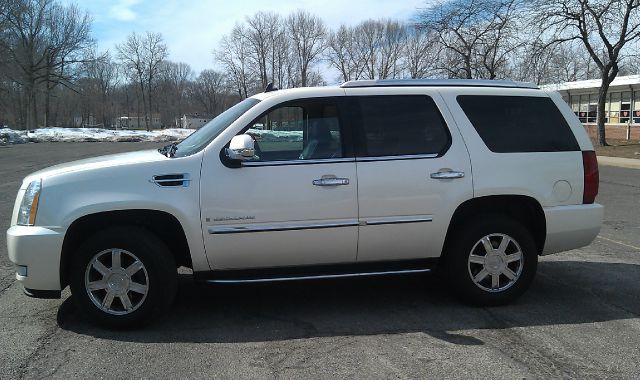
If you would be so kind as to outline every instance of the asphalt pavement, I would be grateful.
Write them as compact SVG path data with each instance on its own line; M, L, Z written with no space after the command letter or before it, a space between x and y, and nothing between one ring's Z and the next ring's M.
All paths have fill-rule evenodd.
M23 177L32 171L61 162L97 155L159 146L151 143L45 143L0 147L0 321L0 379L33 378L425 378L640 378L640 170L606 166L600 166L601 189L597 201L607 206L601 235L588 247L541 258L536 278L530 290L516 302L504 307L482 308L465 306L449 295L436 276L418 276L270 284L199 286L191 282L188 275L182 275L177 300L167 317L146 329L134 331L107 331L92 326L82 319L65 291L61 300L28 299L14 280L13 268L7 257L5 235L15 195Z

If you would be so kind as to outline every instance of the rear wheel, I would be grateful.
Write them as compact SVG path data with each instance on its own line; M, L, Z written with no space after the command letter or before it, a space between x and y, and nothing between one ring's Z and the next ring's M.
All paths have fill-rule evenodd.
M447 275L451 282L452 288L467 302L480 305L497 305L511 302L525 292L531 284L537 268L537 252L535 243L531 234L524 226L515 220L501 215L494 215L486 217L473 219L462 227L455 235L446 253L445 262Z
M100 232L89 238L76 252L71 269L71 292L76 303L88 316L90 321L106 327L115 328L135 327L150 322L152 318L162 314L171 304L175 295L177 283L176 266L172 255L164 243L148 231L135 227L123 228L119 227Z

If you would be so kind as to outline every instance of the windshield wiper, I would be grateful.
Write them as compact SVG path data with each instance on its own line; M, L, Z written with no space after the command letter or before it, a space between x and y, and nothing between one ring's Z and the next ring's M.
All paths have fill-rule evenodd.
M175 142L158 149L160 153L170 158L174 156L178 148L176 142Z

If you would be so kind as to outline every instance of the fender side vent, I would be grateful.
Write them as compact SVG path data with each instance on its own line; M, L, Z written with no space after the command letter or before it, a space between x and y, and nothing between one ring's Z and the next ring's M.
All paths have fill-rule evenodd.
M157 175L153 176L151 182L161 187L188 187L191 181L189 173L182 173L180 174L173 174Z

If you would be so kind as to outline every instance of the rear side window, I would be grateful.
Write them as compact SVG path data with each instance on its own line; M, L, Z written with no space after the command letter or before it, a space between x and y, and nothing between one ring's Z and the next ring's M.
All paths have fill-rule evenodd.
M370 96L356 97L361 116L362 128L360 139L360 155L369 157L426 154L441 154L449 147L450 135L443 119L434 102L430 97L423 95L413 95L401 96L395 95L393 96Z
M492 151L498 153L533 152L576 151L581 150L568 124L551 99L546 97L505 96L461 95L456 98L464 112L488 148Z

